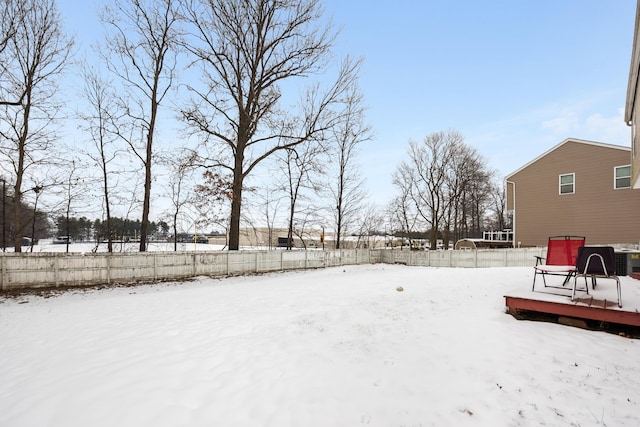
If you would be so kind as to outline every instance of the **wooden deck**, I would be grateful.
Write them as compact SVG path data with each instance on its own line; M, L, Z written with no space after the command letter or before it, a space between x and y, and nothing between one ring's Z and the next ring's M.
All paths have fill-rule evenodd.
M536 283L536 291L520 292L505 296L505 301L508 312L518 319L547 321L594 330L600 330L640 339L640 281L629 277L621 277L622 303L622 308L618 308L615 282L608 279L598 280L598 284L595 290L589 289L589 294L583 291L576 293L576 299L571 301L571 288L559 288L545 287L540 283Z

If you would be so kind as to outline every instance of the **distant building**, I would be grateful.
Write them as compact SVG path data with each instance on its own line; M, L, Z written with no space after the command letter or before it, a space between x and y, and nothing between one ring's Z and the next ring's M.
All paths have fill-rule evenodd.
M240 246L245 247L268 248L287 248L287 242L288 230L284 228L252 227L254 228L240 228ZM311 249L316 248L335 249L335 235L331 232L325 231L324 235L322 229L316 229L310 228L303 231L301 239L299 232L294 234L292 241L292 248L304 248ZM341 239L341 249L367 248L371 249L389 247L400 244L398 241L390 236L359 236L347 235ZM226 244L226 238L223 236L209 239L209 244Z

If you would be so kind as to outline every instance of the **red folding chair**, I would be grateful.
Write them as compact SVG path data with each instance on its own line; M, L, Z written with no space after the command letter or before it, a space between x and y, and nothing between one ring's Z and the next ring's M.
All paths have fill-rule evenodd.
M535 284L537 276L541 275L545 287L564 288L572 277L576 274L576 262L579 248L585 246L585 237L581 236L553 236L548 238L547 253L547 257L542 257L536 256L536 264L534 267L534 277L532 291L535 291ZM549 275L552 276L563 276L562 286L555 286L547 285L545 277Z

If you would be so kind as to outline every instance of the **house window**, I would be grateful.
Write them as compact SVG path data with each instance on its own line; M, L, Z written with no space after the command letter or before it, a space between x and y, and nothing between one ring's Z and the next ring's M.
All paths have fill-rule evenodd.
M563 174L559 176L559 192L562 196L562 194L573 194L575 191L575 173L568 174Z
M615 167L614 172L614 179L615 177L614 187L615 189L630 188L631 186L631 166L629 165L623 166Z

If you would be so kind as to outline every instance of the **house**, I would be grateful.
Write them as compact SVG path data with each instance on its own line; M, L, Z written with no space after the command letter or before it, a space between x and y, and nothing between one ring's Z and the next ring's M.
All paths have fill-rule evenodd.
M632 127L631 157L632 171L632 178L631 180L633 189L640 189L640 110L640 81L639 81L640 67L640 0L636 8L636 15L633 44L630 69L626 100L625 113L625 120L628 125Z
M513 211L514 246L545 246L550 235L574 235L585 236L588 245L611 244L637 244L640 240L640 191L631 190L630 147L620 146L569 138L506 177L507 209Z

